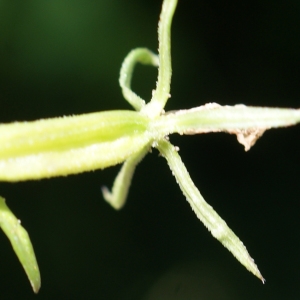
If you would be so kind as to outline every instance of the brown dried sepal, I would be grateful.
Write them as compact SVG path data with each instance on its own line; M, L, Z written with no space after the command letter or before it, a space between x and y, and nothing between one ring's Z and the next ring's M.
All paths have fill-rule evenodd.
M245 147L245 151L248 151L256 142L263 134L268 128L249 128L247 129L238 129L227 131L227 132L231 134L235 134L237 137L238 142L241 144Z

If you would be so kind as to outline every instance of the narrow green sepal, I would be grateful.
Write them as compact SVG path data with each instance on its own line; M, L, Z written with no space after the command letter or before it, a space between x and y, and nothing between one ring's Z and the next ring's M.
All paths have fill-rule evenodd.
M103 197L111 206L117 210L121 209L124 205L126 201L129 189L132 179L135 170L137 165L144 157L148 152L151 146L152 145L146 145L142 150L129 158L125 161L113 184L111 193L106 186L102 186L102 191Z
M21 222L15 216L6 204L4 198L0 197L0 226L10 241L14 251L23 267L27 275L34 292L38 293L41 285L41 281L39 269L36 259L33 247L28 234L26 230L21 226Z
M182 191L193 210L202 223L206 226L213 236L223 244L236 258L244 266L264 283L265 281L253 259L252 259L244 245L231 229L230 229L226 223L208 203L206 202L193 182L175 147L166 140L162 140L157 143L157 148L166 159L173 174Z
M122 93L124 97L133 107L136 111L140 111L145 105L145 101L141 98L135 93L131 89L131 81L134 69L136 64L139 63L146 65L151 65L157 67L159 66L159 60L158 56L146 48L136 48L129 52L129 53L124 60L120 72L119 83L122 90Z

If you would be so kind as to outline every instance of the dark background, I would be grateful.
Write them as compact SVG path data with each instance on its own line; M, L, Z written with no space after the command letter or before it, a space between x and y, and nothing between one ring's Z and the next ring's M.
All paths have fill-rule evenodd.
M126 206L120 211L115 211L103 201L100 191L101 185L111 186L119 167L63 178L17 183L0 183L0 193L30 234L39 264L42 278L42 287L37 297L33 294L27 279L5 236L0 234L0 268L1 274L0 299L238 299L300 299L299 184L299 141L300 127L268 131L247 154L234 137L226 134L210 134L199 136L172 136L171 141L180 148L180 154L195 183L205 198L227 222L245 244L267 281L264 285L239 264L227 250L210 235L191 210L164 161L155 150L137 168ZM77 1L19 1L1 0L0 6L0 122L18 121L115 109L132 109L123 99L118 84L119 69L123 59L130 50L141 46L157 50L157 23L162 1L123 0ZM300 1L205 1L179 0L172 30L172 56L173 60L172 97L165 110L195 107L210 101L232 105L238 103L263 106L299 107L300 91ZM133 78L133 89L148 101L155 86L156 69L148 67L138 67Z

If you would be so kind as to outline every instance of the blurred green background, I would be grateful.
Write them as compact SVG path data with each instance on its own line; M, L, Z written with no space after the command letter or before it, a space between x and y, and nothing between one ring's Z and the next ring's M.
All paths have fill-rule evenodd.
M299 185L300 149L300 126L293 128L268 131L249 153L245 153L234 137L226 134L209 134L201 136L172 136L170 140L180 148L180 153L195 183L205 198L227 222L245 244L267 281L264 285L242 267L222 245L213 239L191 210L164 161L155 150L148 155L136 171L128 201L123 210L116 212L103 201L100 190L102 185L111 186L119 167L74 176L38 181L0 184L0 193L28 231L34 245L42 276L42 287L37 297L33 294L26 277L5 236L0 234L1 274L0 299L181 299L300 299ZM157 24L162 1L122 0L79 1L43 0L20 1L0 0L0 119L2 123L115 109L132 109L123 99L118 84L119 70L123 59L130 50L141 46L157 50ZM173 60L172 97L166 108L170 110L198 106L208 102L232 105L238 103L264 106L299 107L300 91L300 1L179 1L172 30L172 56ZM153 68L139 66L133 78L133 88L148 101L155 86L157 71Z

